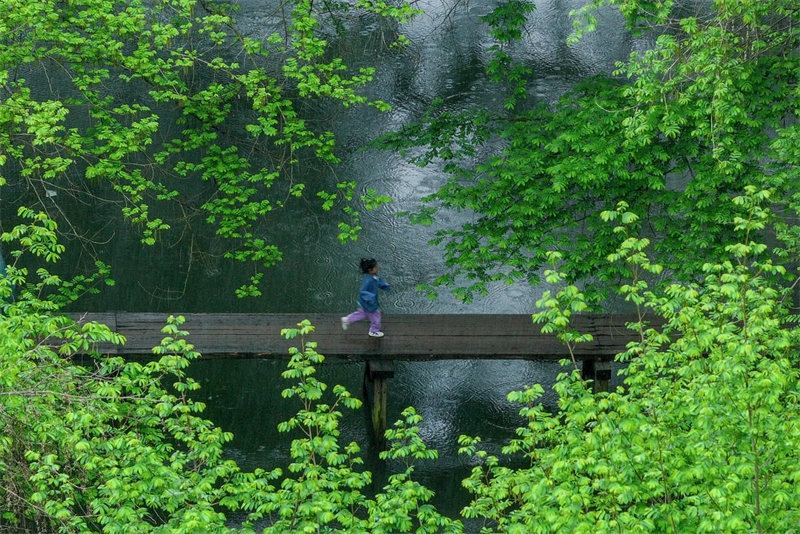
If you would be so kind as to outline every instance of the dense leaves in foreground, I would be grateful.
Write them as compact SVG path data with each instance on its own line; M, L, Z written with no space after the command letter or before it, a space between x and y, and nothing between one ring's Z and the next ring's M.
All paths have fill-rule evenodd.
M314 376L324 359L312 341L313 327L307 320L282 333L300 340L283 375L288 382L283 402L300 402L299 412L277 429L287 434L291 462L286 471L268 466L247 474L223 454L231 435L202 417L203 405L190 400L198 385L185 375L185 368L196 355L181 328L182 318L170 319L151 362L130 362L104 355L97 344L125 342L102 324L77 325L57 313L61 302L75 298L81 281L62 282L42 269L33 275L11 262L0 284L3 297L10 297L13 283L18 299L3 306L0 330L0 525L6 531L65 532L223 532L320 533L463 532L467 523L488 533L716 532L791 532L800 521L800 401L799 336L789 312L789 292L773 283L785 268L760 259L766 245L747 239L770 219L769 211L760 207L759 191L733 200L750 215L732 221L743 242L728 246L725 258L704 265L701 284L673 284L664 291L651 291L644 278L663 269L647 257L649 240L635 236L636 218L623 203L601 216L623 243L609 259L630 279L618 289L640 310L640 320L630 325L638 339L619 357L625 385L610 393L596 393L580 376L577 362L568 360L555 385L560 413L549 414L540 403L541 385L508 394L528 421L497 457L481 449L480 437L460 437L461 452L477 465L463 483L473 496L459 519L442 516L431 503L432 492L413 479L415 463L438 458L420 438L421 417L410 407L387 433L388 447L380 457L406 467L393 475L376 495L366 495L373 476L362 468L359 445L339 443L341 409L358 409L362 403L339 385L330 389ZM572 285L545 295L534 319L572 348L589 337L569 329L570 316L587 309L586 297ZM31 253L57 259L60 250L50 220L36 215L30 222L2 235L4 243L17 242L14 258ZM552 253L548 282L560 285L565 278L560 253ZM648 319L659 315L667 321L661 331L648 327Z
M477 439L462 437L463 450L477 453L486 460L465 483L477 497L464 511L464 516L487 518L493 526L486 532L586 533L635 532L681 533L714 532L792 532L800 519L797 442L800 438L800 371L796 317L790 317L788 291L770 281L785 269L768 261L754 261L766 246L747 241L729 246L724 261L704 264L701 284L673 284L658 292L651 291L642 277L662 271L645 253L650 242L627 233L635 221L623 205L602 215L608 221L628 221L614 228L624 243L611 259L620 261L631 277L620 289L639 309L640 320L630 325L640 338L617 357L625 385L610 393L593 394L576 369L561 375L555 386L560 402L556 418L535 404L542 388L513 393L509 397L527 403L528 424L503 451L530 459L530 468L513 470L503 467L499 459L479 452ZM569 329L569 316L587 308L584 296L572 285L552 296L547 293L539 304L545 309L533 318L572 347L586 338ZM752 198L738 198L753 217L737 220L734 227L745 235L760 228L769 217ZM658 330L648 326L648 318L659 316L667 322ZM555 269L546 272L549 282L558 283L565 275ZM559 262L557 252L549 259Z

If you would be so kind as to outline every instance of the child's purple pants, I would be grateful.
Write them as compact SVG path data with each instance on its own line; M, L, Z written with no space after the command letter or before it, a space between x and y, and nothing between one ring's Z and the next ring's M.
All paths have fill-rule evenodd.
M349 324L368 318L370 321L370 332L379 332L381 328L381 313L380 309L370 312L366 311L360 308L358 310L350 314L346 318Z

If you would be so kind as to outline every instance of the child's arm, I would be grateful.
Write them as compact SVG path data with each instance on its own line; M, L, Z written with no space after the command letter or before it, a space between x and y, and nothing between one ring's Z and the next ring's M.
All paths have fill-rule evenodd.
M378 278L377 283L379 288L384 290L388 292L389 291L391 290L391 285L384 280L383 278L379 277Z

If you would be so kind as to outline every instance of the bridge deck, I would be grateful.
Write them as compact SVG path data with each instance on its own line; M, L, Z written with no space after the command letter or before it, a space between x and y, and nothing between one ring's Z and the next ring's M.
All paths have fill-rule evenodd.
M553 334L541 334L541 326L533 323L530 315L442 314L414 315L383 315L385 337L378 339L367 336L368 320L352 324L347 331L342 331L339 314L243 314L191 313L182 315L187 319L182 329L189 331L188 341L206 357L264 357L287 356L288 347L300 345L300 340L286 340L280 333L281 329L293 327L303 319L310 319L316 331L305 340L318 342L318 351L326 356L367 359L398 359L402 360L475 358L496 359L559 359L568 357L569 353ZM113 312L109 313L70 314L76 319L103 322L128 339L122 347L103 347L105 352L134 355L151 354L152 347L159 344L164 335L160 332L169 314ZM575 353L577 357L586 358L610 357L625 350L625 345L637 336L624 325L634 317L623 315L587 314L573 317L576 330L594 335L594 341L578 345Z

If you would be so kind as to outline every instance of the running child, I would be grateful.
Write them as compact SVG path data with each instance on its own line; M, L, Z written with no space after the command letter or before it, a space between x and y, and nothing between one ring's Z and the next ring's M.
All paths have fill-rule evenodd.
M378 266L376 259L366 258L360 260L360 266L364 274L357 301L359 308L353 313L341 318L342 329L346 331L350 324L367 318L371 321L368 336L379 338L385 336L381 329L381 312L378 297L378 288L390 292L391 286L377 274Z

